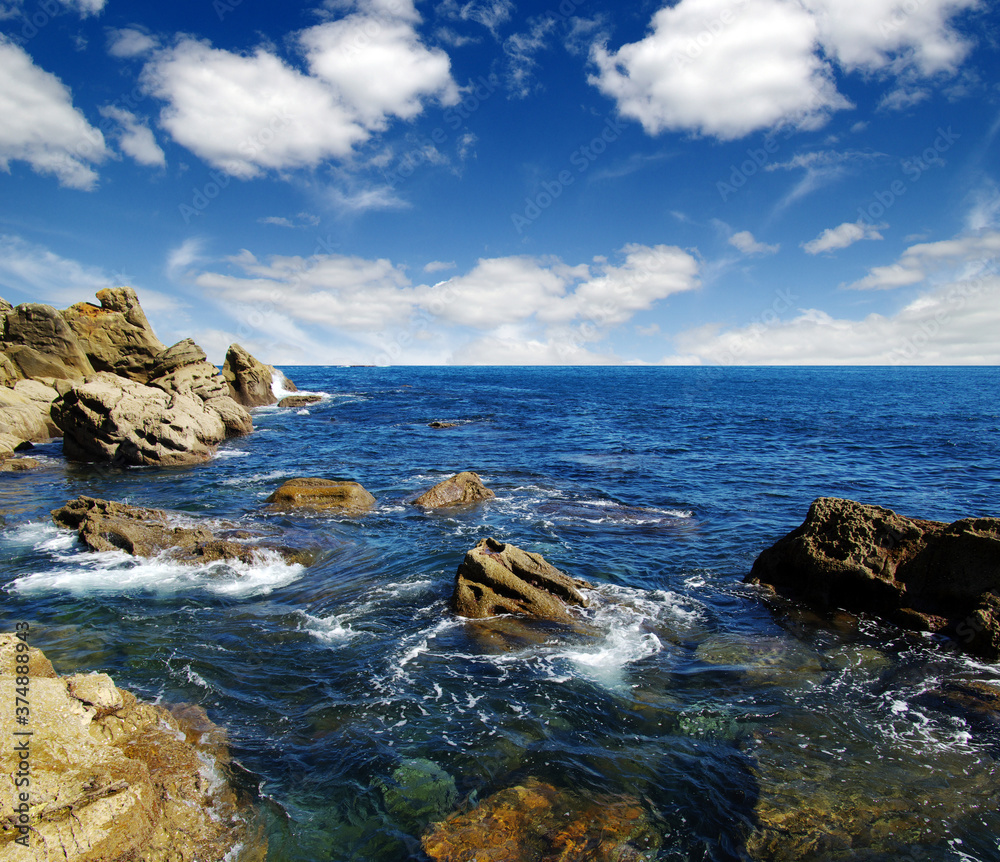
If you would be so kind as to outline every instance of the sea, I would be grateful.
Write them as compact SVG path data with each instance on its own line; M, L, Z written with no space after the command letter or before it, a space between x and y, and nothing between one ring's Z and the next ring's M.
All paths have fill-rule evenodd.
M257 802L271 862L396 862L425 859L419 837L428 824L534 777L580 796L638 799L659 839L641 858L664 860L1000 860L1000 727L994 718L959 708L940 692L965 681L1000 687L1000 666L968 658L943 638L900 630L887 622L776 602L744 580L758 554L799 525L817 496L842 497L937 521L1000 515L1000 368L291 367L282 369L301 391L323 396L308 408L257 408L252 435L227 441L209 463L183 468L113 468L67 462L57 441L35 447L39 470L0 475L0 618L6 631L22 620L60 673L103 671L140 697L162 704L193 703L226 730L241 784ZM81 494L168 510L180 518L241 523L317 551L308 568L263 554L255 564L187 565L84 550L72 532L55 527L49 512ZM486 536L514 544L593 584L579 627L459 619L448 607L457 569L467 551ZM286 479L305 476L357 480L377 498L377 507L366 515L271 512L265 500ZM423 511L410 501L439 481L461 470L475 470L497 497L469 508ZM398 804L412 775L422 771L450 789L419 811Z

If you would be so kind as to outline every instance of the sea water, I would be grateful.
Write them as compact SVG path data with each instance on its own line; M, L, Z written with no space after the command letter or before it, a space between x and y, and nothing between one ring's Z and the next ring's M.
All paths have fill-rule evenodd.
M851 848L816 848L813 858L1000 860L996 726L948 708L933 692L954 678L1000 685L1000 668L961 656L945 641L848 615L821 618L791 606L774 607L743 580L758 553L802 522L813 498L828 495L883 505L905 515L947 521L971 515L1000 515L1000 370L992 368L779 369L745 368L285 368L290 380L323 398L307 408L254 410L254 434L224 443L214 461L189 468L111 469L65 462L58 442L37 447L40 470L0 476L2 620L6 630L23 620L60 673L107 671L119 685L155 702L197 702L224 728L261 808L272 860L420 860L419 826L394 814L384 789L399 764L429 761L451 776L464 807L533 776L577 792L627 794L641 801L663 838L657 858L675 860L745 859L769 812L797 810L830 822L833 833L867 806L904 812L856 829ZM179 518L244 522L319 553L308 568L264 555L254 564L215 563L198 566L82 550L72 533L53 527L49 511L82 494L170 510ZM456 570L466 551L488 536L526 548L594 586L578 632L551 626L467 623L447 609ZM264 501L281 482L300 475L359 480L378 500L364 516L269 512ZM433 484L460 470L476 470L497 499L467 509L422 511L409 502ZM900 832L890 840L865 835L874 829Z

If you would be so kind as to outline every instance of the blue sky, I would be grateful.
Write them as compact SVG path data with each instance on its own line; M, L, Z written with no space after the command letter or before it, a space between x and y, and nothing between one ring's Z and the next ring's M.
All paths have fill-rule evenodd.
M1000 14L985 0L688 0L613 5L599 0L334 0L277 4L256 0L205 0L160 4L107 0L0 0L0 295L12 302L39 301L65 307L108 285L132 284L162 341L193 336L217 363L234 340L273 364L992 364L1000 361L1000 153Z

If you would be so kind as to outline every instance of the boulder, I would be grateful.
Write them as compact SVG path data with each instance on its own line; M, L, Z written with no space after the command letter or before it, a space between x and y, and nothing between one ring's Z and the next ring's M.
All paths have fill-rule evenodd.
M262 551L277 552L286 562L308 564L312 557L305 551L272 544L244 529L228 524L218 524L215 531L202 524L162 510L139 507L86 496L82 496L51 512L56 526L77 530L81 543L95 551L121 550L134 556L151 557L163 553L178 562L198 564L222 560L236 560L246 563L256 563Z
M43 442L61 433L51 418L51 405L36 400L22 389L15 390L0 387L0 432L16 438L23 442ZM19 387L30 381L19 381Z
M0 444L0 472L25 472L42 467L42 462L37 459L30 457L9 457L4 459L2 448L2 444Z
M232 344L228 350L222 370L222 375L228 386L230 396L243 407L250 408L275 404L278 400L273 390L273 382L278 372L271 366L263 364L238 344ZM289 391L295 391L295 385L286 380L284 384Z
M166 348L156 336L147 320L134 290L130 287L105 288L96 294L100 307L90 303L78 303L63 311L62 316L73 331L95 370L111 372L138 382L147 383L156 358Z
M6 780L0 799L0 858L13 860L62 860L66 862L122 862L135 859L151 862L221 861L242 844L249 849L246 859L263 860L267 845L253 824L255 813L231 788L218 747L202 746L186 724L162 707L143 703L103 673L58 677L45 655L10 634L0 635L0 697L4 704L14 704L18 688L28 688L29 725L16 724L14 708L0 708L0 731L9 743L0 752L0 769ZM22 786L27 798L15 797L14 782L22 763L13 741L28 739L30 783ZM26 687L16 659L18 653L29 655ZM16 737L14 732L29 729L31 737ZM26 839L27 846L15 843L18 838ZM208 736L215 744L219 733Z
M367 512L376 505L376 499L357 482L328 480L328 479L307 477L288 480L269 496L266 502L274 509L291 509L302 508L318 510L341 510L353 513Z
M541 862L554 859L563 862L644 862L656 859L661 839L639 799L633 797L598 794L590 796L557 788L536 778L528 778L524 783L495 793L471 810L435 824L422 838L423 850L433 862Z
M413 501L413 504L428 508L434 508L472 504L495 498L494 492L485 487L477 473L469 471L464 471L439 483Z
M481 619L507 613L522 615L564 623L574 622L569 606L585 607L589 602L579 590L592 587L587 582L568 576L548 563L542 556L486 537L468 552L458 569L451 604L453 610L462 617Z
M942 633L953 637L962 648L993 661L1000 659L1000 518L966 518L950 524L904 517L882 507L833 498L818 498L812 505L803 524L760 554L747 577L747 582L765 585L784 596L806 602L824 611L842 608L857 613L869 613L889 619L904 628Z
M458 427L459 423L447 421L436 420L428 424L428 427L436 429L446 429Z
M283 398L278 402L278 406L284 408L298 408L321 402L323 400L321 395L291 395Z
M87 383L75 387L53 404L51 416L64 435L63 449L67 457L76 460L106 462L121 465L156 465L171 466L204 462L214 455L217 445L229 435L218 412L209 409L200 398L165 391L161 388L148 386L102 371Z
M94 369L76 335L59 311L50 306L36 303L24 303L4 314L4 327L0 342L0 348L24 378L58 378L82 382L94 373Z

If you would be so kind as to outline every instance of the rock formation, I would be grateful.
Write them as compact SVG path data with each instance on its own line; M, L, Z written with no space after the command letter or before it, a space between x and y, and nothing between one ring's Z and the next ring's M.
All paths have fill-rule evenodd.
M516 614L565 623L573 622L568 606L587 607L587 600L579 589L592 587L587 582L568 576L548 563L542 556L486 537L468 552L458 569L451 604L454 611L461 616L476 619L488 618L500 614Z
M485 487L477 473L469 471L463 471L439 483L413 501L413 504L428 508L435 508L470 504L492 499L495 495L493 491Z
M904 517L881 507L832 498L819 498L811 505L805 523L758 556L746 581L766 585L785 596L804 601L823 610L839 608L882 616L906 628L950 635L964 649L993 661L1000 659L1000 518L966 518L950 524Z
M11 862L55 860L66 862L122 862L141 859L145 862L221 862L234 857L238 844L245 846L240 862L263 862L267 843L253 823L254 810L238 797L224 776L228 757L224 735L197 706L186 709L195 722L176 717L163 707L139 702L133 694L118 688L107 674L96 673L59 677L46 657L11 634L0 635L0 733L7 742L0 751L0 857ZM28 693L27 724L17 723L14 705L18 687ZM22 760L13 741L28 739L28 769L20 772ZM27 772L27 782L15 788L16 777ZM28 655L28 662L17 662L17 655ZM27 728L31 737L14 736Z
M283 397L278 403L278 406L284 408L296 408L303 407L320 402L324 399L319 395L291 395Z
M302 508L316 510L341 510L351 513L362 513L368 511L376 505L376 499L357 482L349 481L338 481L319 478L307 477L288 480L269 496L266 502L274 509L291 509Z
M81 542L94 551L121 550L134 556L151 557L165 552L175 561L189 563L205 563L220 560L237 560L247 563L256 562L262 551L276 552L287 562L307 565L313 560L310 552L274 544L266 538L230 524L216 524L214 530L203 524L162 510L139 507L85 496L81 496L52 512L53 521L59 526L77 530Z
M275 404L278 400L273 391L273 380L278 373L273 367L260 362L238 344L232 344L228 350L222 370L222 374L228 386L231 397L240 405L250 408ZM295 391L295 386L285 379L285 386L291 391Z
M631 797L596 794L589 797L567 790L561 790L536 778L529 778L522 784L500 791L485 799L475 809L435 824L422 838L423 851L435 862L545 862L550 859L565 862L652 862L662 841L639 800Z

